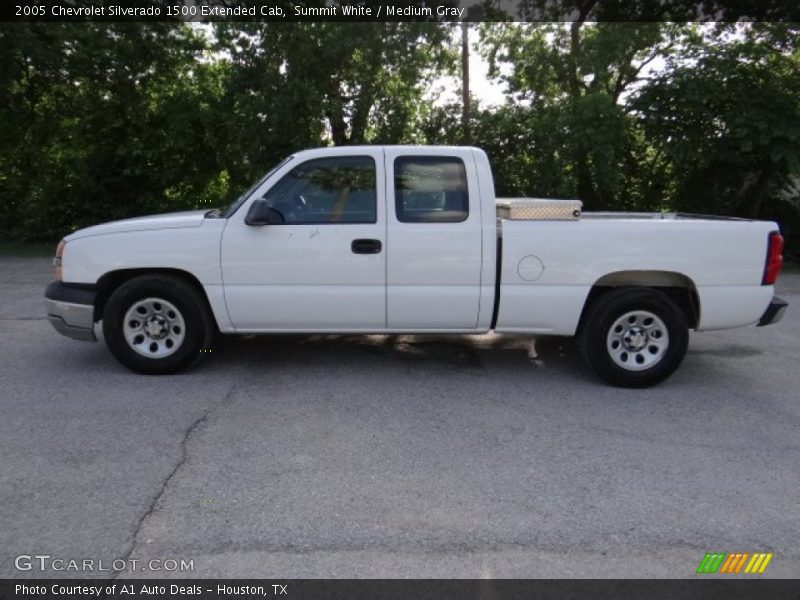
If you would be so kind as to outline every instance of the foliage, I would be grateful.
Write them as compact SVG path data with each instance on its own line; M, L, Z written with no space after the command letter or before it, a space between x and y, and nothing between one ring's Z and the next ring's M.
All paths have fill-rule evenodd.
M210 36L190 26L169 24L46 23L0 25L0 51L6 59L0 68L0 120L4 124L0 142L0 233L5 237L25 239L55 239L73 229L101 221L147 213L223 204L286 155L301 148L325 144L412 141L424 104L422 98L429 80L449 62L446 26L430 23L333 24L319 23L218 25Z
M233 178L237 185L244 185L264 171L266 167L294 151L328 141L336 145L410 141L420 113L424 91L432 78L448 61L447 33L443 26L431 23L261 23L242 26L225 24L216 26L216 48L227 68L225 107L233 129L231 154L240 157Z
M507 105L481 115L482 137L474 140L492 150L499 176L498 189L505 193L577 196L590 209L660 210L664 209L765 218L781 218L785 233L797 243L797 211L788 200L791 183L800 176L800 32L796 23L696 24L589 22L602 5L591 1L576 3L574 9L586 11L571 23L553 23L484 25L483 46L495 76L505 82L510 93ZM544 11L537 1L521 3Z
M765 204L770 198L774 201L789 184L791 175L800 173L800 63L797 44L799 29L786 23L749 27L744 36L727 26L717 27L711 40L705 40L694 50L691 63L671 61L664 72L638 93L632 104L637 111L653 145L668 158L673 173L677 175L672 203L679 209L691 210L698 206L709 212L756 217L771 214Z
M442 75L458 75L458 46L452 25L440 23L218 23L213 26L158 23L6 23L0 29L0 237L51 241L80 226L131 215L222 205L286 155L305 147L369 143L472 143L486 149L492 161L499 196L581 197L587 209L679 210L781 219L790 234L800 221L788 190L800 173L800 32L793 22L701 25L686 23L609 21L621 4L594 0L565 0L557 5L575 18L572 22L482 24L481 47L489 61L494 79L508 88L505 105L483 108L474 98L465 131L459 104L441 104L431 90ZM556 5L544 0L520 0L521 9L540 14ZM726 18L741 16L729 1Z
M590 23L576 21L571 23L541 23L485 26L484 45L495 75L503 64L511 66L510 73L504 77L512 97L515 109L535 113L534 123L558 139L560 171L567 175L567 194L580 197L588 209L633 208L654 208L659 202L642 182L653 176L653 165L644 158L649 154L626 101L631 89L638 85L644 69L656 59L673 52L680 38L688 33L684 27L659 23Z
M217 131L213 126L214 97L219 95L215 68L196 61L205 43L188 28L156 24L146 27L136 25L87 23L79 25L4 24L0 31L0 47L5 60L0 80L3 132L0 147L0 195L3 203L2 230L27 238L52 239L72 229L102 220L190 206L189 197L201 197L220 175L215 155L206 149L213 148Z

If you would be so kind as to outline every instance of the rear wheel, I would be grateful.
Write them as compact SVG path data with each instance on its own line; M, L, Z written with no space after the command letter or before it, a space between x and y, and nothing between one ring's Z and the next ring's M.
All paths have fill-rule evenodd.
M580 340L582 351L586 360L596 374L609 383L622 387L647 387L663 381L675 371L685 356L688 345L688 326L685 314L668 295L650 288L621 288L607 293L596 300L587 311Z
M117 360L131 370L146 374L169 374L188 368L201 358L211 342L213 331L211 319L201 294L190 284L179 278L166 275L144 275L129 280L112 293L106 304L103 315L103 330L106 343Z

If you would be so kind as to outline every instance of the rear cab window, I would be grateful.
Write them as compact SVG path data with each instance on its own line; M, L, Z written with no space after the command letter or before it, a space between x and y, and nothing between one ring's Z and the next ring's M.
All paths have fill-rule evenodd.
M396 158L394 164L395 208L397 220L404 223L456 223L465 221L469 214L469 200L466 171L463 160L457 157L439 156L402 156Z

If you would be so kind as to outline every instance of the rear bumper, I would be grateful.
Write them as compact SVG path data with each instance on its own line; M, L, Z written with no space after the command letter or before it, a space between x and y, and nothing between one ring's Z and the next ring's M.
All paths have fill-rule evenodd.
M55 329L64 336L83 341L97 341L94 332L94 303L96 292L91 286L65 284L59 281L49 283L45 291L45 305L48 319Z
M789 304L779 297L775 296L763 314L757 325L760 326L765 326L779 322L783 317Z

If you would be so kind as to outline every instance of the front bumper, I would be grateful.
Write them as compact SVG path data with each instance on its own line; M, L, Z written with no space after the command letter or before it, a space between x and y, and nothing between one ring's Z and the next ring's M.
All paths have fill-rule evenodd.
M56 330L67 337L83 341L96 341L97 339L94 333L94 304L96 293L93 286L75 285L66 284L60 281L54 281L49 284L45 291L45 303L48 319Z
M763 314L757 325L760 326L765 326L779 322L783 317L789 304L779 297L775 296Z

